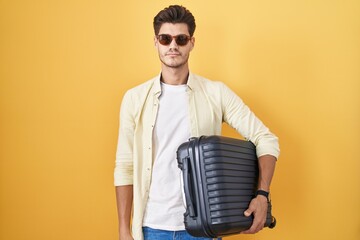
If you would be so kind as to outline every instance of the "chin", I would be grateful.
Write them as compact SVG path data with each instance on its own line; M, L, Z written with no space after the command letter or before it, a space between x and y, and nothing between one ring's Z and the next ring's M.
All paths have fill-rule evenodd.
M168 67L173 68L179 68L185 65L184 63L180 64L164 64Z
M173 68L178 68L183 66L184 65L186 64L183 62L178 63L180 62L169 62L163 61L163 64L168 67Z

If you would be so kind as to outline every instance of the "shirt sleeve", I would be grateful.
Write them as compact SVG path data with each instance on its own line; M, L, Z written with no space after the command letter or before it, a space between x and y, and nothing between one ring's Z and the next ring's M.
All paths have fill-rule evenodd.
M127 91L124 96L121 104L120 113L120 121L118 141L116 155L115 167L114 172L114 186L133 185L133 145L135 126L135 120L133 111L133 107L131 96Z
M279 146L278 139L255 115L249 108L241 99L241 98L230 89L225 84L221 83L221 88L223 116L223 121L225 122L235 129L247 140L249 140L255 144L258 157L268 154L278 158L280 151Z

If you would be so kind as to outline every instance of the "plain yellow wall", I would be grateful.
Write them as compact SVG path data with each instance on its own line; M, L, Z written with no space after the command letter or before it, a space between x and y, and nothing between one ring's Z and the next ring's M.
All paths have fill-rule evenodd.
M282 150L272 186L273 212L278 220L278 226L272 230L267 229L256 235L233 236L225 239L306 240L310 239L339 240L360 240L360 163L358 151L360 143L360 6L359 0L291 1L287 0L261 1L226 0L222 1L160 1L96 1L92 0L26 1L0 1L0 240L117 240L117 223L113 179L113 169L117 138L119 105L125 90L159 74L160 65L153 43L152 19L159 10L173 3L184 4L194 13L197 22L196 45L191 57L191 71L210 78L223 81L239 94L258 116L279 136ZM225 128L224 135L237 136L233 130Z

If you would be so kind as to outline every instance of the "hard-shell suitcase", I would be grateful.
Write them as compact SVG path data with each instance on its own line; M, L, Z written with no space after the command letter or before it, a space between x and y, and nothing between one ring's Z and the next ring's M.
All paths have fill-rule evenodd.
M196 237L205 237L214 238L239 233L244 230L248 229L252 226L253 216L245 217L244 212L248 207L254 195L257 188L258 176L258 162L255 145L248 141L220 136L203 136L198 138L192 138L187 142L180 145L177 151L177 159L179 167L182 171L182 178L186 204L186 211L184 214L184 219L185 227L188 233ZM273 228L276 222L271 213L271 203L269 202L266 222L265 227Z

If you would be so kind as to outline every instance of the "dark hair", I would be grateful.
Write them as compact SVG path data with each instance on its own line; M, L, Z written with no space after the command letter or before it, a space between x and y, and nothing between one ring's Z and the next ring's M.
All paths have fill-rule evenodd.
M183 23L187 24L190 36L193 36L196 26L194 17L191 12L184 7L182 6L176 5L172 5L160 11L154 18L153 27L154 27L155 35L159 35L158 34L163 23Z

